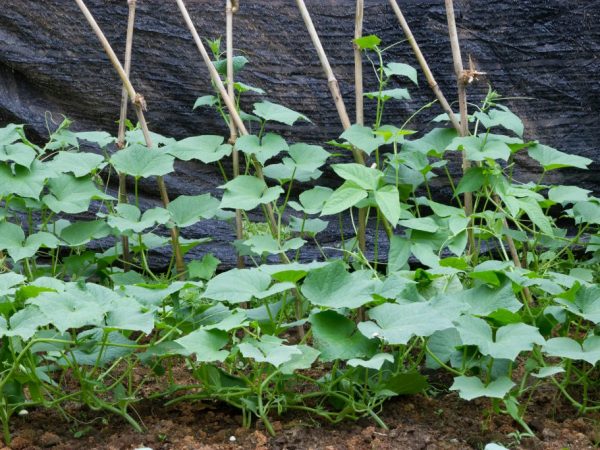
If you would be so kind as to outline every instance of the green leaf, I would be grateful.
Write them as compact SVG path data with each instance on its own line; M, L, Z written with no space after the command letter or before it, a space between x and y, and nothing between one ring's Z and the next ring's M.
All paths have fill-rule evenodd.
M45 195L41 200L55 213L65 212L71 214L80 213L88 210L91 200L116 200L112 197L105 194L97 188L93 180L89 177L76 178L75 176L68 174L62 174L61 176L51 179L48 184L49 194Z
M262 89L257 87L251 86L242 82L234 82L234 87L238 92L242 93L247 92L251 92L262 95L266 92Z
M282 364L279 369L282 374L291 375L295 371L309 369L320 354L318 350L306 345L296 345L295 347L301 352L298 354L296 353L292 355L290 359Z
M19 247L25 239L25 233L21 227L12 223L4 221L5 222L0 222L0 249L4 250L15 247Z
M313 314L309 318L313 335L315 348L321 352L320 359L323 361L345 360L353 358L358 358L371 357L377 350L377 341L373 339L368 339L358 331L354 322L338 313L331 311L325 311Z
M388 221L392 227L395 227L400 219L402 211L398 189L392 185L386 185L374 192L374 197L378 207L383 215Z
M239 350L244 357L253 359L257 362L266 362L276 367L278 367L287 362L291 361L295 355L301 356L303 352L295 346L284 345L283 340L271 335L263 335L260 341L253 339L247 339L238 345Z
M568 167L573 167L582 169L586 169L592 162L592 160L581 156L565 153L545 145L539 144L535 144L529 148L528 152L529 156L541 164L545 171L548 171Z
M339 188L334 191L324 205L321 212L321 216L336 214L349 208L355 205L363 199L367 197L368 193L364 189L352 182L346 181Z
M439 226L434 219L432 215L429 217L424 217L409 219L401 220L399 223L400 226L429 233L434 233L439 230Z
M247 302L267 292L271 283L271 277L267 274L257 269L234 269L221 273L208 282L204 297L220 301L225 301L231 303L238 303Z
M573 215L575 219L576 223L581 223L600 224L600 206L598 203L590 201L586 201L582 202L577 202L574 206L572 210Z
M123 297L112 302L111 306L106 319L106 328L117 330L140 331L146 334L150 334L154 328L154 313L150 311L146 311L143 306L131 297Z
M252 135L246 135L239 137L236 143L236 148L247 154L253 154L262 165L268 160L279 154L280 152L288 150L288 146L285 140L279 135L272 133L267 133L261 140L258 136Z
M301 289L302 293L312 305L334 308L356 308L372 301L372 294L375 292L376 282L371 279L371 274L365 271L357 271L350 274L345 268L344 263L339 260L322 268L312 270L307 276Z
M572 313L596 324L600 323L600 286L598 285L587 286L583 285L578 289L572 302L566 299L556 299L556 302Z
M496 398L503 399L515 385L508 377L504 376L493 381L486 386L482 382L479 378L475 377L460 376L455 378L450 390L459 391L460 397L466 400L470 400L481 397Z
M101 148L105 148L109 145L115 143L117 139L109 134L108 132L102 131L92 131L88 132L78 132L74 134L78 140L82 140L94 143L101 147Z
M55 173L38 160L34 160L30 168L17 165L11 170L10 166L4 164L0 165L0 196L5 197L11 195L28 198L39 199L40 194L44 186L45 180Z
M355 124L343 132L340 138L343 139L353 146L363 151L369 155L375 150L385 143L384 137L375 134L371 128L361 125Z
M128 145L132 146L136 144L142 146L146 149L148 149L144 135L144 134L140 128L135 128L137 129L126 131L126 141ZM150 132L150 137L154 147L154 151L158 147L171 145L177 141L172 138L166 137L157 133Z
M583 343L583 345L573 339L566 337L561 337L549 339L544 346L542 350L549 356L565 358L576 360L583 360L593 365L600 361L600 336L589 336Z
M241 71L246 65L250 61L244 56L239 55L233 57L233 65L234 73ZM217 61L211 61L219 74L225 76L227 72L227 59L221 59Z
M138 178L142 177L163 176L174 171L174 157L158 149L149 149L141 145L134 145L117 152L111 157L111 163L118 172L124 173Z
M59 173L71 173L78 177L82 177L100 168L104 167L104 156L91 153L77 153L64 151L60 151L48 164L52 169Z
M453 327L452 320L460 314L453 305L442 302L414 302L416 303L398 304L386 303L369 310L368 316L377 323L371 321L359 323L358 327L362 334L370 338L376 337L390 345L405 345L414 336L426 337L436 332Z
M111 233L111 229L104 220L97 220L93 221L88 221L76 222L62 229L59 236L70 245L73 246L80 246L89 242L93 239L99 239L107 236Z
M225 208L251 210L261 204L265 204L276 201L284 190L279 186L268 188L265 182L252 176L242 175L219 187L225 189L221 203L219 208Z
M140 210L136 206L128 204L122 203L115 207L115 214L107 215L107 224L111 227L116 229L120 232L124 232L131 231L135 233L141 233L146 229L167 223L170 218L169 212L163 208L153 208L146 211L142 214Z
M396 76L401 76L409 78L415 85L418 85L417 72L415 68L407 64L393 62L388 64L384 68L384 72L387 77Z
M483 161L487 159L499 159L507 161L511 154L511 150L509 146L502 141L478 136L469 136L465 137L457 137L452 141L448 147L448 150L463 150L466 154L467 159L474 161Z
M475 113L474 117L480 120L481 124L487 129L489 129L497 126L501 126L513 132L520 137L523 137L524 127L523 123L519 117L513 113L506 107L502 105L496 105L496 108L491 109L486 113L480 111Z
M166 147L165 151L176 158L183 161L198 160L206 164L215 162L232 153L232 146L228 144L223 144L224 138L220 136L208 135L196 136L186 138Z
M178 227L183 228L193 225L202 219L209 219L215 217L219 210L219 201L208 194L193 196L180 196L171 202L167 207L173 221Z
M385 362L394 363L394 358L392 354L386 353L378 353L371 358L367 360L356 358L351 359L347 361L347 365L353 367L364 367L370 369L376 370L380 370L383 366Z
M368 49L373 50L381 43L381 39L375 35L366 35L368 36L363 36L359 38L354 39L353 42L357 45L359 49L364 50Z
M393 392L396 395L412 395L420 393L426 390L429 385L426 377L416 372L409 372L407 373L399 373L386 380L383 386L384 390Z
M13 162L22 166L29 168L37 156L37 152L31 147L21 142L7 145L0 145L0 161Z
M322 172L318 170L326 161L330 154L320 146L298 143L291 146L288 151L291 158L283 158L282 163L268 166L264 170L265 175L274 178L281 180L288 180L293 178L298 181L303 182L318 178Z
M214 275L218 266L222 262L211 254L205 254L200 261L196 260L191 262L188 266L188 273L190 278L199 278L205 280L210 280Z
M273 121L285 124L291 126L293 126L296 121L301 120L310 121L306 116L281 105L280 105L266 101L255 103L253 113L267 121Z
M350 181L364 189L369 190L376 190L380 181L383 176L382 172L376 169L365 166L361 164L351 163L347 163L345 164L335 164L331 166L335 173L343 179L347 181Z
M480 285L474 288L445 296L447 302L451 302L462 303L466 311L473 315L486 316L500 309L505 309L512 312L516 312L522 308L522 304L517 298L512 288L512 282L505 282L501 287L491 287L485 284Z
M94 297L87 293L78 289L74 289L60 293L52 292L43 292L35 298L28 300L31 304L36 305L49 322L57 328L60 332L64 332L70 329L78 329L87 326L98 326L102 324L105 314L108 312L110 304Z
M484 173L484 167L470 167L464 175L460 181L457 187L455 192L455 196L468 192L474 192L479 190L486 183L487 179Z
M218 330L209 330L199 329L189 334L174 341L181 346L184 354L189 355L195 354L197 362L223 362L229 354L229 350L220 350L229 343L229 338L226 332Z
M419 139L411 141L406 141L403 145L403 150L410 151L416 151L425 155L432 154L440 158L457 135L456 130L447 128L435 128Z
M276 239L269 235L255 235L244 241L244 245L250 248L252 252L258 255L269 254L281 254L291 250L296 250L302 247L306 241L300 238L293 238L289 240L278 243Z
M0 129L0 145L9 145L21 139L21 135L23 132L23 125L12 124L8 124L8 125Z
M553 229L550 219L544 213L542 209L535 198L529 197L517 199L521 208L528 216L533 223L544 233L550 236L554 236Z
M218 100L216 96L212 95L206 95L204 96L198 97L194 104L193 109L194 110L200 107L211 107L217 104Z
M482 354L491 356L496 359L505 359L514 361L521 352L532 350L534 344L542 345L545 341L537 328L523 323L510 324L499 328L496 332L495 341L492 336L492 330L485 320L479 318L468 316L464 316L455 322L463 344L477 346Z
M571 203L583 202L588 200L589 195L591 191L574 186L564 186L555 186L549 189L548 194L549 199L564 206Z
M394 88L380 91L368 92L363 95L370 99L380 99L385 102L391 99L402 100L406 100L410 99L410 95L407 89L401 88Z
M299 197L300 204L292 201L288 204L297 211L301 211L307 214L317 214L321 212L324 205L327 200L332 194L333 190L329 188L320 186L315 187L305 191L300 194Z
M403 237L393 235L390 240L390 246L388 256L387 273L389 274L406 269L411 252L410 251L411 246L409 240Z

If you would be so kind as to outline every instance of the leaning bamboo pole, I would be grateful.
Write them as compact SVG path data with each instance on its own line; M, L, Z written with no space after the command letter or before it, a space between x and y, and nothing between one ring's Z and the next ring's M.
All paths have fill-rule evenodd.
M227 78L227 88L228 94L231 99L235 98L234 83L233 45L233 15L239 9L238 0L226 0L226 42ZM233 147L232 153L233 175L234 178L240 175L240 161L239 152L235 144L237 137L237 127L231 118L229 122L230 132L229 142ZM235 214L235 221L236 237L239 241L243 239L243 229L242 214L241 210L236 209ZM244 258L240 255L237 259L237 264L238 268L244 267Z
M339 86L338 81L331 67L329 61L304 0L296 0L297 5L316 51L322 67L327 79L328 86L338 113L340 120L344 130L349 128L351 124ZM366 224L367 220L366 211L366 207L359 209L358 237L358 248L364 253L366 246ZM359 149L353 147L352 152L355 162L359 164L365 164L364 153ZM362 11L356 21L360 20L360 30L362 35Z
M131 68L133 40L136 6L136 0L127 0L129 10L128 16L124 62L124 71L129 78ZM117 140L117 148L122 149L125 145L125 139L126 123L128 107L128 93L124 83L122 89L120 115ZM128 203L126 184L126 174L119 172L119 178L118 195L119 203ZM124 270L129 270L131 262L131 256L129 246L129 241L127 236L123 235L121 239L123 250Z
M358 45L354 43L354 63L355 85L355 105L356 123L360 125L364 125L364 111L363 78L363 73L362 54ZM358 39L362 37L363 32L364 0L357 0L356 3L354 40Z
M114 51L83 0L75 0L89 24L101 43L111 63L119 76L127 91L129 97L132 102L137 117L148 149L152 148L153 144L145 117L144 112L146 107L146 103L142 95L136 92L129 78ZM185 276L185 266L179 242L179 231L177 227L173 227L170 231L173 251L175 256L176 268L179 276ZM165 207L170 203L167 190L163 177L157 177L157 183L162 202Z

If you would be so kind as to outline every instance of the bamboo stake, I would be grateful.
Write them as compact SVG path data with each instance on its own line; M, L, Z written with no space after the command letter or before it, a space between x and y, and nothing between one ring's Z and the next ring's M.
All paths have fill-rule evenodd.
M355 79L355 83L356 123L360 125L364 125L364 106L363 83L363 76L362 55L359 46L354 44ZM359 211L358 222L358 244L359 248L364 254L366 250L366 209L362 208ZM362 38L363 28L364 6L364 0L357 0L356 4L355 25L354 39Z
M296 2L316 51L322 67L326 75L329 89L332 96L341 122L344 130L349 128L351 124L340 89L339 84L332 69L322 44L304 0L296 0ZM366 207L359 209L358 238L358 245L360 250L364 253L366 246ZM357 14L356 23L361 23L357 30L355 30L355 36L359 31L362 35L362 19L363 13L361 8L363 1L357 0ZM365 164L364 153L359 149L353 147L352 151L355 162L359 164ZM357 92L357 108L356 113L358 118L359 111L358 90ZM360 51L355 47L355 63L356 65L356 52L359 52L358 58L361 58ZM361 64L360 85L362 91L362 62ZM362 94L361 92L360 103L362 112ZM355 77L358 70L355 65Z
M183 1L184 0L175 0L178 6L189 30L208 70L212 81L217 88L228 110L231 119L237 128L240 135L245 135L249 134L237 110L237 108L233 100L229 95L221 79L208 54ZM267 218L272 234L276 237L278 228L276 220L271 203L265 206ZM264 175L260 163L253 158L253 164L255 168L256 174L260 179L264 180ZM282 257L289 262L286 254L282 253Z
M129 8L124 63L124 71L129 78L131 66L134 25L135 21L136 4L136 0L127 0ZM123 84L122 92L117 144L117 149L122 149L125 144L125 134L128 105L128 95L127 90ZM119 172L119 182L118 195L119 203L128 203L126 184L126 174ZM122 241L124 266L124 270L127 271L130 269L131 257L128 237L124 235L121 239Z
M144 112L146 105L143 96L137 93L114 51L83 0L75 0L86 19L101 43L111 63L121 79L130 99L132 102L145 139L146 145L150 150L153 146L152 141L145 117ZM173 250L175 257L177 273L181 276L185 275L185 266L179 242L179 232L176 226L171 229L171 238ZM163 177L157 177L157 182L161 198L164 206L167 207L169 203L169 199L166 186Z
M426 60L422 53L418 44L399 6L398 5L396 0L389 0L389 2L414 53L431 89L432 89L442 108L448 116L454 128L460 133L461 126L459 122L456 118L448 102L442 92L432 73Z
M227 88L230 99L235 98L234 85L233 45L233 14L237 11L238 5L231 0L226 0L226 47L227 69ZM240 171L239 152L235 145L237 138L237 128L233 120L229 120L230 134L229 143L234 146L232 151L233 173L233 178L239 176ZM238 240L243 240L243 229L242 214L241 210L236 209L235 213L236 235ZM237 261L237 268L244 268L244 260L243 256L238 256Z

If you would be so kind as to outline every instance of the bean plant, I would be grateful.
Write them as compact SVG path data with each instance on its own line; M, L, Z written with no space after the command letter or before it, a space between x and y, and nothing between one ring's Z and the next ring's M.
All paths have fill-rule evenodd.
M529 401L540 386L551 385L581 414L600 409L597 399L600 352L600 290L597 267L600 260L600 199L576 185L548 185L546 175L562 168L586 169L592 161L526 139L523 123L491 88L481 104L472 106L469 117L472 134L459 138L443 113L426 130L412 130L414 116L436 106L433 102L394 124L384 122L386 103L407 100L418 82L416 70L403 63L385 62L386 52L377 36L366 36L356 42L372 63L379 89L364 95L376 104L372 126L354 125L323 146L286 140L275 131L310 119L303 114L264 99L251 104L246 101L266 93L238 80L236 105L252 105L241 114L252 133L231 144L219 135L192 136L179 140L154 134L157 148L146 149L140 129L129 123L125 148L115 151L115 138L104 131L75 132L67 119L54 129L43 147L30 141L23 125L11 124L0 129L0 172L2 273L0 277L0 415L6 443L10 441L10 416L33 407L54 408L71 421L67 405L74 402L119 416L141 431L132 409L144 397L148 383L155 387L150 397L170 403L215 399L240 409L246 426L259 419L272 434L271 417L289 411L301 411L333 422L370 416L380 427L387 427L380 415L386 401L396 396L432 392L426 373L446 370L454 379L448 388L466 400L488 397L493 411L510 415L529 434L526 412ZM177 226L185 237L187 228L207 220L221 220L233 225L235 209L243 211L244 238L231 247L245 258L246 267L224 270L217 257L205 252L200 259L189 259L184 280L171 265L158 272L152 262L154 251L170 252L169 228ZM223 178L220 197L205 194L175 197L167 207L141 208L138 185L145 179L172 174L179 161L216 165ZM356 225L358 210L365 208L369 226L377 231L364 252L344 224ZM206 93L193 106L203 114L219 114L227 124L230 118L218 93ZM128 203L119 203L109 185L118 172L128 175L134 190ZM537 162L540 176L534 181L518 178L514 170L522 157ZM245 159L240 176L232 178L223 162L236 146ZM342 246L332 248L319 242L321 233L341 226ZM454 179L448 166L464 154L473 165L460 179ZM367 157L368 165L329 160L359 148ZM336 189L318 185L324 171L331 169L340 180ZM272 206L277 227L250 219ZM208 238L181 238L184 254L206 242ZM467 217L461 203L461 194L473 193L473 213ZM211 44L217 70L226 72L217 40ZM190 373L188 385L177 380L172 369L183 365ZM451 199L433 195L433 183L450 187ZM132 261L123 261L121 236L129 237ZM312 262L303 256L308 245L318 249L322 257ZM234 59L238 77L248 60L240 55ZM516 245L517 259L508 251L509 239Z

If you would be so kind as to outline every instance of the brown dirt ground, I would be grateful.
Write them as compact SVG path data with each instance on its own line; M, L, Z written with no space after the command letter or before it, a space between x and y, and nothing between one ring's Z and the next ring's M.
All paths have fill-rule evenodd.
M148 402L137 405L135 412L147 430L141 434L136 432L118 417L97 414L80 407L73 407L67 412L77 419L77 423L66 422L58 412L41 409L32 410L26 416L15 416L12 424L13 440L10 447L0 445L0 450L39 450L44 449L67 450L85 449L130 450L146 447L156 450L234 450L240 449L259 450L282 449L291 450L434 449L482 449L488 442L499 442L511 448L546 450L579 450L596 448L600 439L600 416L580 418L569 405L556 404L553 391L540 392L530 405L527 420L537 436L519 441L509 435L520 428L508 417L489 414L489 401L464 402L454 394L440 394L434 397L418 396L399 398L388 403L381 416L391 429L385 430L377 427L368 419L334 425L321 422L306 415L292 414L272 419L278 435L270 437L260 422L250 429L242 428L240 412L217 404L196 402L167 407L158 402Z

